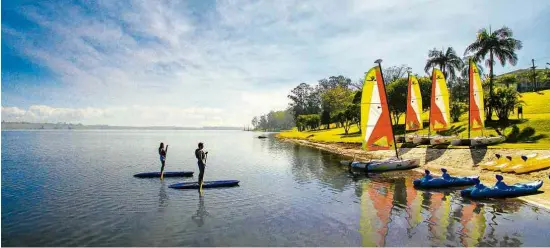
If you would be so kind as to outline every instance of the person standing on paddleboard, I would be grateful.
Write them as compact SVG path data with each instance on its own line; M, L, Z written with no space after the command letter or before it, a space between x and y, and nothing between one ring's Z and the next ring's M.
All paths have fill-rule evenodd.
M205 152L203 151L204 145L201 141L198 145L198 149L195 150L195 155L197 159L197 163L199 168L200 173L199 174L198 185L199 183L199 194L201 190L201 186L203 182L204 173L206 164L206 159L208 152Z
M164 149L164 144L161 142L159 147L158 150L160 158L161 166L161 181L163 178L163 173L165 165L166 155L168 149L168 145L166 145L166 149Z

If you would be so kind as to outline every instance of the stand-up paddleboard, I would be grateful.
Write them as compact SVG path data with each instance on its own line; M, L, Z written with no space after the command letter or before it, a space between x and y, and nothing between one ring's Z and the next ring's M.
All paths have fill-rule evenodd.
M236 180L222 180L218 181L204 181L202 187L205 188L229 187L237 186L240 181ZM200 187L198 183L199 182L182 182L184 183L179 183L173 184L169 186L170 188L179 189L197 189Z
M188 171L176 171L172 172L164 172L164 177L192 177L194 172ZM162 175L161 174L160 172L146 172L144 173L139 173L134 175L134 177L141 178L158 178Z

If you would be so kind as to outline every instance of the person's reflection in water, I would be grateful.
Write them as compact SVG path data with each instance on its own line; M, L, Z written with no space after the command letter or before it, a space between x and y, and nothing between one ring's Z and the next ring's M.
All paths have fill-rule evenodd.
M200 227L204 225L204 217L209 215L209 214L206 210L204 204L204 197L200 196L202 197L199 197L199 203L198 208L196 214L191 217L194 222Z
M164 181L162 181L159 193L159 207L165 208L168 204L168 200L169 200L167 193L166 195L166 186Z

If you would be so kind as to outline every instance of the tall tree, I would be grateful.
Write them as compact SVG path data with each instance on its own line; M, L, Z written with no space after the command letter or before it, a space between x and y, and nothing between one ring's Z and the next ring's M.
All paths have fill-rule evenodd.
M352 104L354 93L351 89L342 87L341 85L336 87L328 90L321 95L322 100L323 104L323 110L329 112L332 118L336 117L340 113L344 113L348 106Z
M292 103L289 104L294 116L295 121L298 115L316 114L320 112L320 99L319 92L309 85L310 84L302 83L294 88L288 96Z
M502 66L505 66L508 61L511 65L516 65L518 59L517 57L516 50L520 50L522 47L522 41L513 38L513 33L511 29L505 26L492 32L484 28L480 29L474 42L467 47L464 54L473 53L474 60L478 62L485 59L488 54L488 58L485 65L489 66L489 96L490 101L488 105L490 110L486 119L491 120L492 116L492 108L494 96L493 82L494 74L493 67L495 63L495 57L498 59Z
M434 49L429 51L429 57L424 68L426 73L430 74L431 69L434 67L438 67L443 73L446 79L456 79L456 71L460 70L463 66L463 62L461 58L457 55L455 51L452 47L448 47L445 51L441 50Z
M397 80L406 76L409 68L407 65L403 64L404 65L396 66L392 66L383 68L384 84L389 84Z

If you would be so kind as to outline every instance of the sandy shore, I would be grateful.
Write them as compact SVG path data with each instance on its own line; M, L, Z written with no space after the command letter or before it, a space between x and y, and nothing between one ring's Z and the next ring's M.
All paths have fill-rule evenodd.
M448 168L450 175L461 176L466 176L479 175L482 182L486 185L492 185L496 182L495 175L500 174L504 176L504 181L508 184L538 180L543 180L544 182L540 190L545 193L521 197L521 199L535 205L550 209L550 180L547 178L550 173L550 169L520 175L482 170L474 165L493 160L497 153L504 155L518 156L524 154L529 154L536 153L540 155L550 155L550 150L530 150L508 149L445 149L423 148L401 148L399 152L403 158L419 158L421 166L415 170L423 173L424 169L428 169L436 175L440 175L440 168ZM280 138L282 140L320 149L349 157L351 159L361 160L380 159L384 158L395 157L395 151L365 151L361 149L360 144L346 143L329 143L315 142L304 140Z

